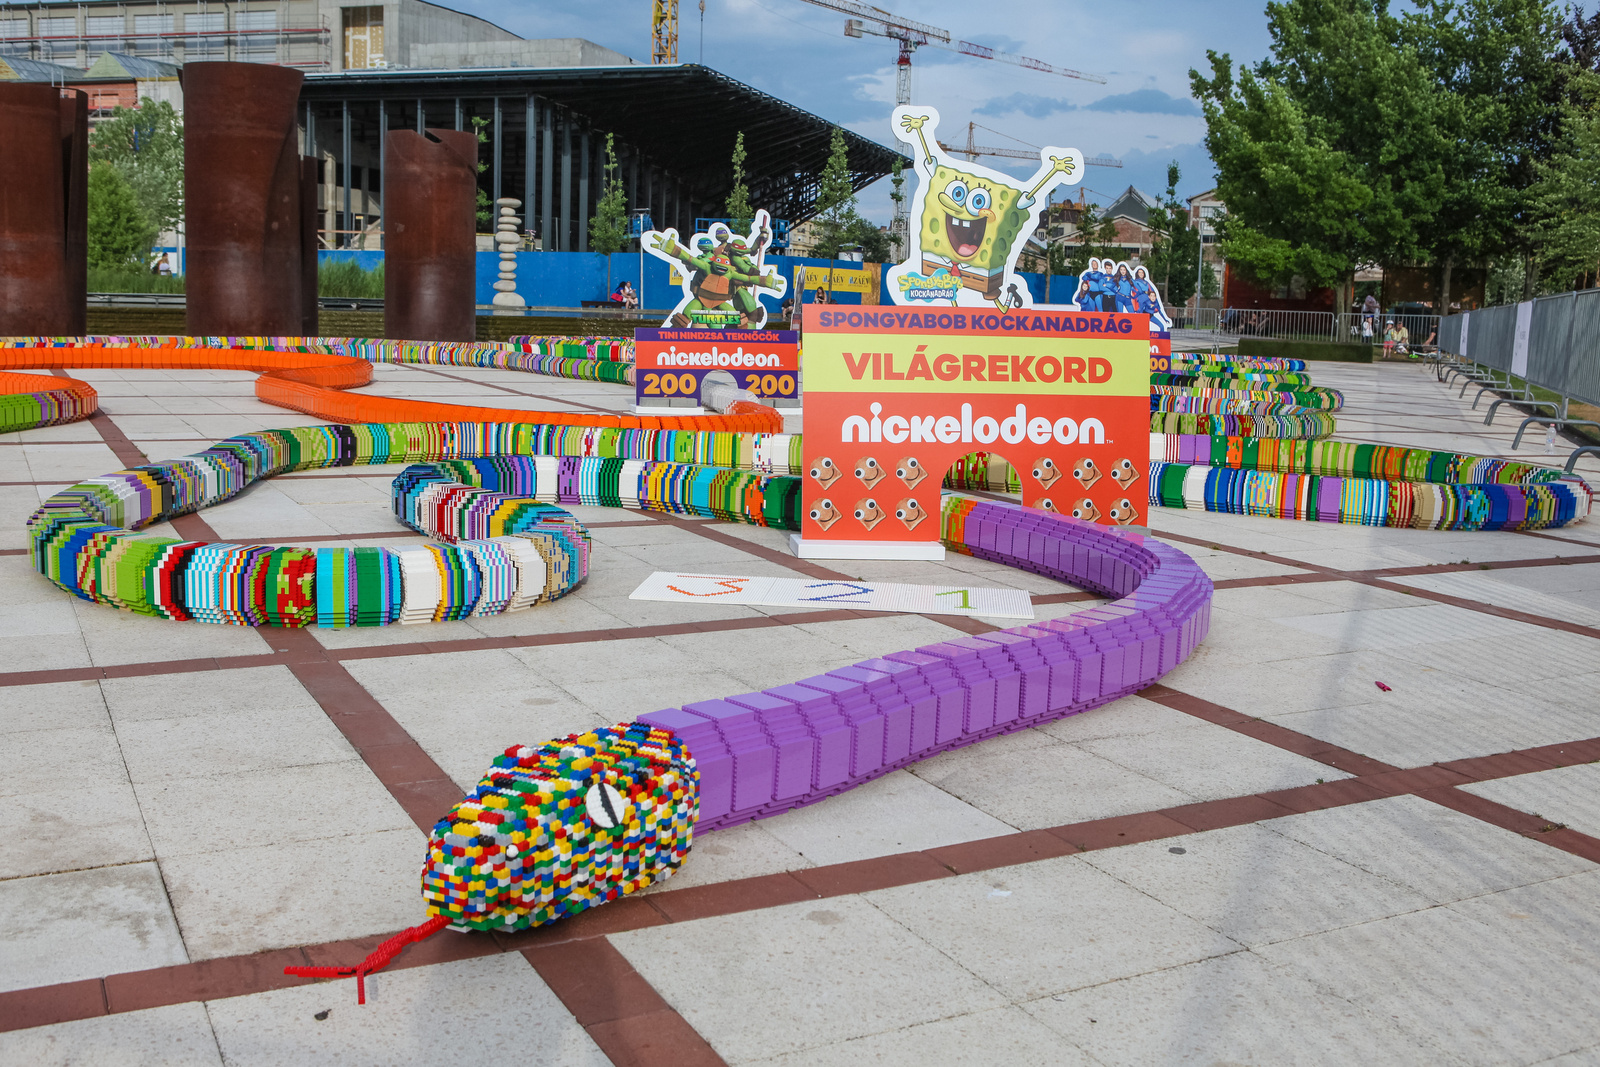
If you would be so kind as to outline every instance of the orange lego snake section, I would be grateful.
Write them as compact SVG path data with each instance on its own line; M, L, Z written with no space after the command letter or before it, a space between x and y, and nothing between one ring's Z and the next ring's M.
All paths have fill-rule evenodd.
M391 422L482 422L535 423L645 429L773 433L783 432L783 418L775 409L748 402L736 402L725 415L641 416L621 414L526 411L375 396L345 392L372 383L373 363L359 358L315 353L228 349L109 347L77 346L0 349L0 371L27 369L205 369L252 371L259 374L254 390L261 401L329 421L345 423ZM0 393L36 393L46 388L94 391L88 384L73 379L27 375L0 375Z

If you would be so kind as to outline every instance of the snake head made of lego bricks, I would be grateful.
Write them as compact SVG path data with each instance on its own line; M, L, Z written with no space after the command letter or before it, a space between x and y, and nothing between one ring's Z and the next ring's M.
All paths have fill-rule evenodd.
M496 759L484 778L432 829L422 874L422 890L430 915L444 917L456 929L511 931L542 925L638 891L678 870L691 846L698 810L698 777L693 759L671 731L630 723L569 736L537 747L513 746Z

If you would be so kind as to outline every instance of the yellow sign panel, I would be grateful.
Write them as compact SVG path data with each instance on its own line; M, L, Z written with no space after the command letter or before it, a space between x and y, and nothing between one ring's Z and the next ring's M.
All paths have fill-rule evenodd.
M877 266L870 269L852 268L832 268L817 266L796 266L795 271L795 290L830 289L837 292L872 293L877 292ZM830 285L830 272L833 280Z

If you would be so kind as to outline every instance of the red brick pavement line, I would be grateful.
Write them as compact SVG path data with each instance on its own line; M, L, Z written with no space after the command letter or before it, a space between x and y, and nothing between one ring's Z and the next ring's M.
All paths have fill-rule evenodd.
M1595 542L1557 535L1542 531L1517 531L1520 535L1530 537L1589 547L1599 547Z
M86 420L98 434L102 443L109 446L119 461L130 467L148 463L147 457L103 411L97 410ZM70 374L64 369L57 368L50 371L52 375L63 378L71 378Z
M390 658L438 653L459 652L671 636L882 617L889 613L835 609L684 623L500 637L471 638L327 649L328 658L338 661ZM284 663L282 652L255 655L181 660L151 661L112 665L0 673L0 689L13 686L250 668ZM1219 590L1288 584L1322 583L1347 580L1337 571L1219 580L1213 584ZM1043 605L1102 599L1082 591L1035 596L1034 604ZM174 523L197 539L217 539L216 535L197 529L204 519L192 515L179 517ZM950 616L924 616L950 625L971 626L970 632L988 632L992 627L977 620ZM673 524L691 527L703 524L672 518ZM0 554L26 554L26 550L0 550ZM736 548L750 543L734 537ZM791 560L777 551L775 558ZM265 628L264 635L278 632Z
M614 1064L671 1067L679 1065L719 1065L723 1062L710 1046L606 940L597 940L525 949L524 956ZM306 629L256 627L305 689L424 834L461 796L461 790L380 703ZM199 514L187 514L171 521L184 538L216 540L218 535ZM106 979L101 993L105 1013L112 1011L113 995L123 996L117 976ZM292 953L265 953L282 978L282 968L297 963ZM83 996L89 987L67 1002L91 1007ZM254 979L266 978L258 964L247 972ZM319 954L310 948L301 954L310 960ZM180 986L184 982L169 967L168 974ZM134 995L151 996L148 985Z
M1325 762L1356 777L1006 835L931 849L631 897L546 927L514 933L435 938L407 949L390 967L404 969L516 951L524 953L616 1062L667 1063L703 1061L649 1058L645 1049L632 1059L619 1058L627 1041L644 1041L654 1023L666 1021L653 996L621 970L606 935L939 879L980 871L1411 794L1599 863L1600 841L1460 790L1457 786L1600 759L1600 737L1414 768L1398 768L1280 728L1262 731L1258 720L1160 685L1140 692L1148 699ZM166 1005L250 994L300 983L280 973L285 965L345 965L364 956L390 935L378 934L363 938L260 953L0 993L0 1032ZM661 1048L688 1036L668 1025ZM606 979L585 980L585 967Z
M1263 720L1256 719L1157 683L1139 692L1145 698L1355 775L1354 779L1386 796L1413 794L1600 864L1600 840L1461 790L1458 786L1600 760L1600 737L1404 769L1378 761Z
M1206 539L1162 531L1160 538L1212 548L1221 551L1333 576L1346 580L1472 611L1548 628L1600 639L1600 628L1589 626L1471 600L1390 581L1372 576L1373 572L1342 571L1320 565L1219 543ZM1457 564L1424 568L1420 573L1444 572L1447 567L1470 570L1483 568L1494 569L1494 564L1461 565ZM1552 565L1569 561L1560 557L1551 557ZM1589 556L1577 558L1584 562L1593 562Z
M1351 788L1349 779L1268 794L1192 804L1143 815L971 842L923 853L939 870L903 856L701 887L636 899L670 922L876 888L1117 845L1240 824L1407 791L1441 796L1457 809L1525 834L1551 834L1546 843L1600 860L1600 841L1528 818L1510 808L1458 792L1452 786L1492 776L1497 765L1510 774L1551 764L1547 754L1502 761L1463 761L1474 765L1402 770L1159 685L1144 691L1153 700L1356 774L1358 783L1378 786L1374 794ZM722 1063L721 1059L601 934L572 937L579 922L568 922L560 937L519 949L613 1062L645 1064ZM297 676L421 829L456 799L457 788L387 712L304 630L263 630ZM123 975L93 980L0 995L0 1029L10 1029L14 1012L27 1027L121 1011ZM277 979L296 951L253 956L255 977ZM216 536L198 515L189 515L184 537ZM162 969L175 981L139 983L147 999L153 986L184 984L174 973L203 965ZM329 946L312 946L297 953L315 964ZM634 907L639 926L656 925L656 919ZM540 930L496 940L539 940ZM424 966L428 953L416 952L406 966ZM258 973L266 960L277 965L278 976ZM619 907L613 915L626 921L628 909ZM212 984L202 996L222 996Z
M585 631L573 631L503 637L490 637L325 649L326 657L336 662L458 652L535 647L704 633L718 633L795 625L883 617L896 613L870 612L847 609L830 609L714 620ZM287 663L287 650L250 655L24 671L0 674L0 690L11 686L175 674L279 665ZM270 644L278 633L299 632L265 627L261 631Z

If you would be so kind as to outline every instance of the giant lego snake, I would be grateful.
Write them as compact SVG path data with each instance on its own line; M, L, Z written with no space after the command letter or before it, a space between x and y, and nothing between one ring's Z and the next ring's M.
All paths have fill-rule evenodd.
M598 504L695 514L789 529L798 527L800 439L779 433L771 408L677 421L504 411L339 393L370 378L372 362L386 360L509 366L599 380L626 380L617 370L552 364L536 346L409 346L356 342L295 345L258 339L250 349L23 343L0 353L0 366L197 366L258 370L261 399L343 422L377 410L404 420L266 431L227 439L197 454L84 481L50 497L28 522L34 567L76 596L154 616L235 624L338 627L440 621L526 608L569 592L588 574L588 533L559 503ZM678 869L694 834L801 807L937 753L1104 704L1146 686L1184 660L1207 633L1212 584L1190 557L1153 539L1019 506L947 495L941 513L947 547L1093 590L1113 601L1070 617L912 649L766 690L650 713L625 724L504 751L477 786L432 829L421 882L431 919L396 936L356 967L292 969L307 977L364 976L436 929L516 930L549 922L648 886ZM1312 437L1327 423L1292 421L1337 406L1337 397L1303 390L1309 383L1235 364L1209 382L1156 381L1151 426L1171 417L1290 419L1283 437L1153 433L1152 503L1161 503L1182 467L1175 504L1367 523L1397 518L1393 509L1348 514L1342 483L1374 478L1307 470L1336 461L1373 470L1372 451L1358 462ZM278 548L134 537L126 533L231 498L257 480L295 469L405 462L392 493L397 518L438 542L399 548ZM1588 490L1503 463L1479 484L1449 486L1454 512L1411 511L1404 524L1467 527L1558 525L1588 513ZM94 411L93 389L72 379L5 376L7 428L85 418ZM1300 488L1247 497L1246 508L1214 507L1216 477L1279 475ZM1421 450L1383 449L1385 471L1480 475L1489 461L1416 459ZM951 478L993 487L985 459L962 463ZM1204 493L1189 492L1197 469Z

